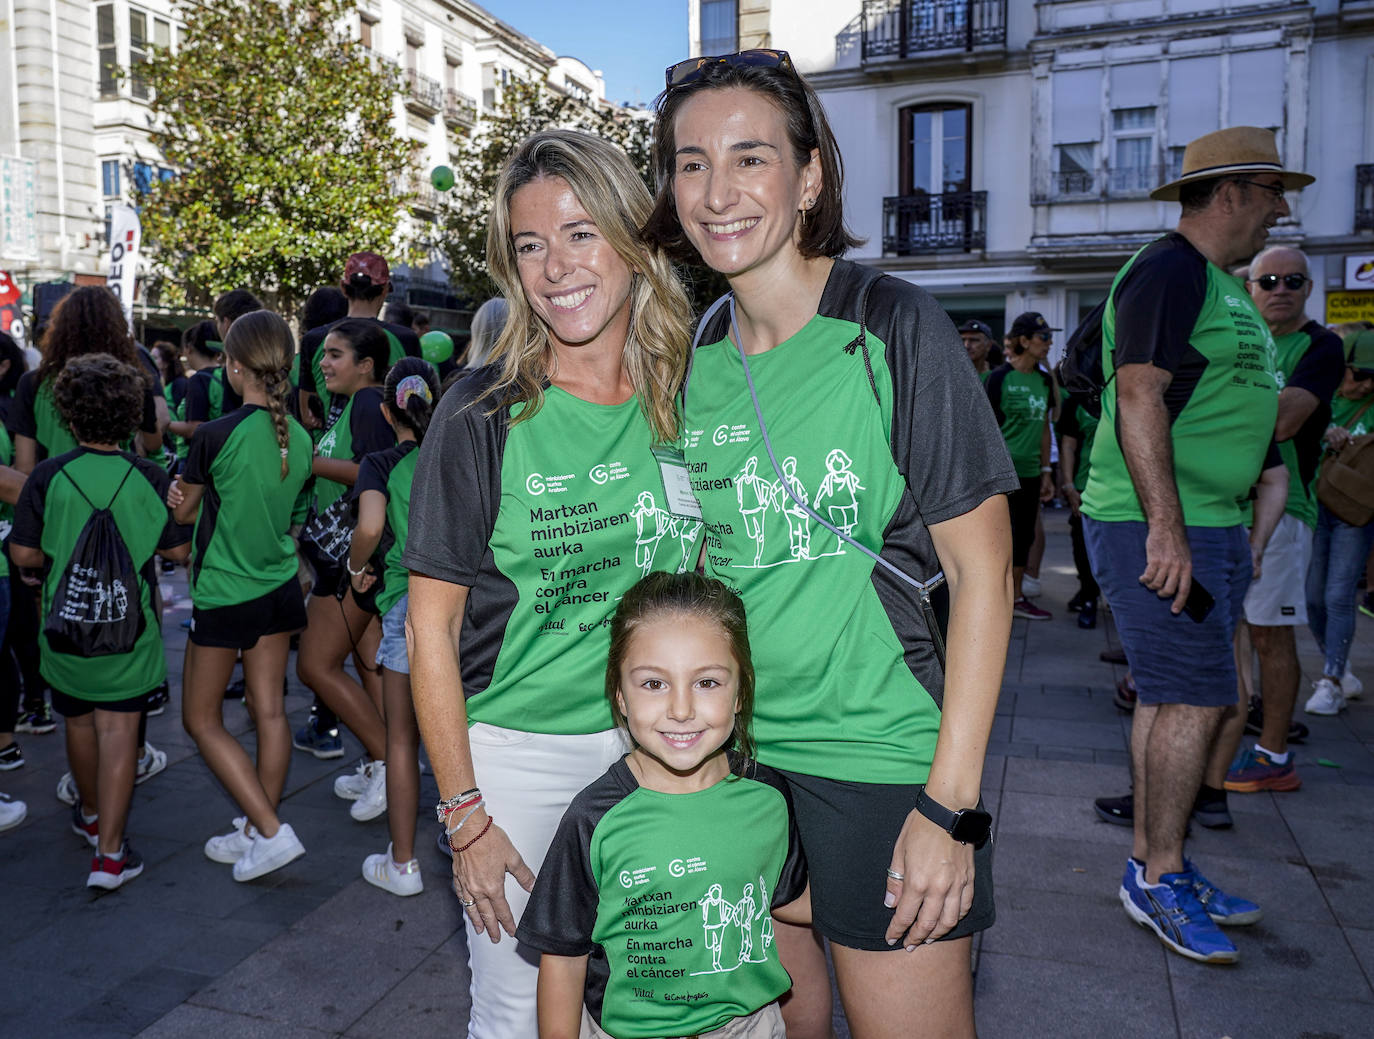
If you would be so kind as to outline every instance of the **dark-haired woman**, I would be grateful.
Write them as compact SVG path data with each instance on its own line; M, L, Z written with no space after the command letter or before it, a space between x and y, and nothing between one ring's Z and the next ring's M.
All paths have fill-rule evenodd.
M924 290L839 258L855 241L843 226L840 156L819 101L781 51L754 51L674 65L658 104L655 151L659 192L647 233L679 257L700 260L728 278L734 299L705 328L685 397L685 453L707 526L707 570L739 590L748 609L758 682L755 721L760 760L788 775L810 871L815 932L828 938L849 1025L857 1038L974 1035L969 934L991 923L989 816L979 810L980 777L1005 659L1011 611L1008 513L1003 494L1018 486L985 397L951 322ZM779 923L776 936L795 987L784 1010L793 1039L830 1035L829 988L821 945L809 931ZM866 553L921 582L944 569L951 599L946 667L942 669L914 587Z
M419 802L418 733L411 698L408 656L404 629L408 602L408 573L401 563L408 535L410 499L418 453L440 394L436 369L423 358L404 358L390 369L383 391L382 412L396 434L397 446L366 456L360 464L356 488L358 518L353 534L348 565L353 590L360 594L373 593L382 633L376 663L381 668L387 743L385 783L374 777L357 802L366 813L370 799L384 796L392 842L385 852L367 856L362 872L367 882L401 896L418 894L423 888L419 865L414 854L416 815Z
M317 566L318 570L307 610L310 623L301 637L297 665L298 677L357 735L366 752L373 796L350 807L350 814L361 822L375 817L385 810L386 732L381 713L383 687L374 662L381 630L375 615L362 607L350 591L346 569ZM382 385L389 367L390 345L376 322L349 319L332 326L324 340L320 364L325 388L337 405L331 423L315 447L313 501L316 512L323 512L354 487L363 457L394 446L396 436L382 411ZM344 670L344 663L352 654L362 685ZM335 788L342 796L353 792Z
M281 697L291 635L305 626L305 606L296 575L295 544L289 532L293 506L310 473L311 449L307 432L287 414L288 370L295 346L287 324L275 314L261 310L238 317L225 339L226 378L245 404L226 415L200 424L193 434L184 469L166 499L179 523L196 523L190 582L194 610L183 678L183 724L215 775L243 811L229 834L208 839L204 853L213 861L232 865L235 880L248 881L283 866L305 852L293 830L276 816L292 749ZM222 714L225 690L239 655L257 734L257 765L224 726Z

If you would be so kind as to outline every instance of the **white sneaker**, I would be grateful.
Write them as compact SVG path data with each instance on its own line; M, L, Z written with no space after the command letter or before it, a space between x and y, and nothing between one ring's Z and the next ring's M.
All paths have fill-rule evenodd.
M246 817L238 817L233 820L233 831L228 834L211 837L204 846L204 852L207 858L215 862L232 865L240 860L248 850L254 838L247 832L248 826Z
M386 789L386 766L384 761L373 761L369 765L370 775L368 786L362 794L350 807L349 812L352 818L358 821L368 821L381 815L387 810Z
M73 774L67 771L60 778L56 788L56 796L58 800L68 805L74 806L77 802L78 793Z
M27 807L25 802L12 800L8 794L0 793L0 832L19 826L25 819L27 815ZM416 880L418 885L418 862L413 862L406 867L413 865L416 871ZM390 859L390 847L386 858Z
M1361 696L1363 689L1363 682L1354 675L1347 664L1343 675L1339 683L1342 694L1346 700L1356 699Z
M259 833L254 835L247 850L233 865L233 876L236 881L244 882L255 879L284 866L305 854L305 850L289 824L281 823L277 834L269 839Z
M342 775L336 778L333 789L336 797L354 802L364 794L370 781L370 767L372 763L364 757L359 762L354 772Z
M1314 692L1307 700L1304 709L1307 714L1326 716L1336 716L1346 705L1340 686L1330 678L1324 676L1314 684Z
M1042 585L1040 579L1027 574L1022 577L1022 591L1023 597L1030 598L1038 596L1042 593Z
M421 893L423 885L419 862L415 858L402 865L395 862L392 855L392 844L389 843L386 852L367 856L362 867L362 876L369 883L399 896L411 896Z
M149 743L145 742L139 756L134 784L140 784L164 770L167 764L167 756L165 752L156 749Z

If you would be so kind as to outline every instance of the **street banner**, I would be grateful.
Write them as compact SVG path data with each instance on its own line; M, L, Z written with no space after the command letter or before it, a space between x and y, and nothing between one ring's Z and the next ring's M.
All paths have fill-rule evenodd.
M1325 315L1326 323L1333 324L1374 320L1374 290L1327 293L1325 300Z
M25 328L21 303L21 293L10 272L0 270L0 330L10 335L22 350L26 345Z
M121 302L131 333L133 329L133 307L137 260L141 239L141 227L137 211L131 206L117 204L112 207L110 230L110 261L107 285Z

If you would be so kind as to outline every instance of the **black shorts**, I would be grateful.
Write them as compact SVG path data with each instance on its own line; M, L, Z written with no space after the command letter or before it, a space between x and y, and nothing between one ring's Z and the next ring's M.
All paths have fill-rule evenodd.
M1037 476L1028 478L1020 478L1020 488L1008 494L1012 532L1013 566L1024 567L1028 561L1035 534L1035 525L1039 514L1041 478Z
M55 689L51 689L51 705L54 711L66 718L85 716L97 709L122 713L140 713L146 709L148 694L140 694L126 699L110 701L89 700L67 694Z
M849 948L877 951L902 950L902 942L889 947L884 936L895 911L883 905L893 847L922 787L918 785L876 784L831 780L777 769L787 779L792 795L795 815L809 870L814 929L832 941ZM992 840L974 852L975 876L973 904L965 916L941 941L962 938L992 926L995 916L992 876Z
M274 591L244 603L207 609L193 608L190 638L192 643L199 646L245 650L252 649L261 637L287 632L295 632L304 628L307 622L304 601L297 578L293 576Z

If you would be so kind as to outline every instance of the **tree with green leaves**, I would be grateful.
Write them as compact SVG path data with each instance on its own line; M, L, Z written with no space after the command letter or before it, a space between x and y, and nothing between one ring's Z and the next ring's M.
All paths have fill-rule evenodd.
M222 289L247 286L289 314L315 286L337 283L346 255L364 248L395 256L413 160L412 145L393 126L393 105L401 84L397 69L369 55L351 34L357 0L182 0L185 29L176 50L155 49L138 71L152 89L153 142L177 174L138 198L156 289L163 304L205 305Z

